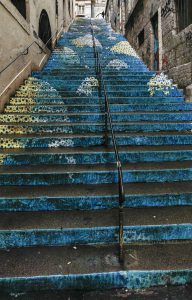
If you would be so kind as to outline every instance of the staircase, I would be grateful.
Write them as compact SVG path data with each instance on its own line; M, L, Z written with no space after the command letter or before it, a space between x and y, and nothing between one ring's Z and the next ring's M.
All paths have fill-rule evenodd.
M55 289L79 289L140 288L170 284L185 284L192 280L192 140L192 103L184 102L183 92L170 84L169 79L159 79L154 72L150 72L122 36L115 34L103 20L92 20L96 47L100 55L104 82L107 90L119 154L122 163L125 194L124 211L124 265L119 264L118 251L118 176L110 130L106 131L104 95L99 93L90 20L78 17L71 26L69 32L63 34L44 69L40 72L35 72L20 88L0 116L0 186L0 290L8 293L34 290ZM148 91L152 86L152 94Z

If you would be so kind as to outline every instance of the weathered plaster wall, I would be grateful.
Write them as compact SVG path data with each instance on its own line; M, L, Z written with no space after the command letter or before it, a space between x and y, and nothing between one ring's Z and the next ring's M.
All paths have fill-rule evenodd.
M46 61L50 53L47 48L43 54L39 46L44 47L43 42L38 37L39 18L43 9L47 11L49 17L52 34L56 33L58 38L63 30L67 29L73 17L73 10L74 4L72 4L73 0L58 0L58 17L56 14L56 9L55 0L26 0L27 14L27 20L25 20L15 7L10 0L0 0L0 72L32 43L36 41L37 44L33 44L29 49L28 53L20 57L2 73L0 73L0 111L9 98L23 81L24 79L28 77L32 70L41 69ZM68 10L69 1L71 1L71 17ZM56 35L52 40L53 46L56 41Z

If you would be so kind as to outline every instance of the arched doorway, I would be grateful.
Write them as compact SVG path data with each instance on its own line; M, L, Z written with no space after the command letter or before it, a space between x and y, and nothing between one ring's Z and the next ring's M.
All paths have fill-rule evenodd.
M26 19L26 4L25 0L11 0L12 4L16 7L22 16Z
M42 10L39 21L39 38L45 43L43 44L47 44L47 47L52 50L51 29L49 18L47 12L44 10Z

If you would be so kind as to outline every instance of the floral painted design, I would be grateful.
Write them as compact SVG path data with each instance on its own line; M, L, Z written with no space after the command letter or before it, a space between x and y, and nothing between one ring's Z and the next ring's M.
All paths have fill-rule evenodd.
M48 145L49 148L53 148L64 147L73 147L74 145L74 144L73 140L69 139L60 139L62 140L57 140L50 143Z
M39 92L42 91L49 93L50 92L55 92L58 96L59 98L59 94L56 89L55 89L47 82L36 78L30 77L26 80L25 81L25 85L21 86L20 89L16 92L16 96L19 97L33 97L37 97Z
M121 60L115 59L113 60L112 60L108 63L106 67L109 68L113 68L118 70L122 69L126 69L128 68L128 64L125 62Z
M77 94L81 95L84 94L87 96L92 95L92 93L93 87L97 87L98 85L98 80L94 77L87 77L81 84L77 90Z
M109 35L108 40L116 40L116 37L112 36L110 36Z
M87 46L92 48L93 46L93 42L92 35L90 34L88 34L82 37L77 38L73 40L72 39L72 44L73 44L77 47L82 48L80 47L85 47ZM102 48L102 46L99 41L95 38L95 42L96 46Z
M139 57L136 52L127 41L122 41L118 43L113 46L110 51L115 53L129 55L129 56L133 56L139 58Z
M25 146L22 142L14 140L15 139L3 138L1 139L0 140L0 149L20 149L25 148Z
M0 154L0 165L3 165L4 163L4 159L5 161L6 155L4 154Z
M154 96L156 91L160 91L163 92L164 95L168 95L170 94L170 90L177 88L177 85L173 84L173 81L170 79L168 79L168 76L163 73L161 73L151 78L151 79L148 83L149 88L150 96Z

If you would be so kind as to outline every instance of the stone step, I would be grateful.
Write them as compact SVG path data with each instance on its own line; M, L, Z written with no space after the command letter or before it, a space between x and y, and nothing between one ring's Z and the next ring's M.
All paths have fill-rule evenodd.
M37 82L40 83L44 83L44 81L52 86L56 87L67 86L69 85L74 86L78 86L82 83L83 79L74 79L72 80L63 78L59 78L56 76L46 76L46 78L44 77L41 78L45 80L43 80L37 81L36 78L28 80L24 83L31 83L36 84ZM118 79L113 81L113 82L105 80L106 85L109 86L114 85L118 87L124 85L128 87L137 86L146 86L149 81L149 80L145 78L140 79L136 79L132 78L128 81L129 80L120 80ZM25 87L25 85L22 86Z
M108 72L104 74L104 78L106 76L112 78L110 77L118 76L118 78L122 78L123 79L132 77L145 78L150 78L156 74L153 72L148 72L150 71L144 72L138 71L134 72L130 72L127 70L120 70L118 74L117 75L117 71L113 70L109 70ZM66 69L66 71L59 69L55 69L48 71L47 71L43 69L42 72L32 72L32 76L45 75L57 75L72 76L76 76L76 78L82 77L80 76L84 77L84 73L88 77L90 73L95 74L95 70L91 72L87 69L83 71L83 70L79 71L80 74L75 74L69 70L67 71Z
M6 105L4 112L7 113L48 113L53 112L51 113L84 112L103 112L105 108L103 103L99 104L81 105L77 104L67 105L63 104L35 105L24 105L20 104L16 105ZM110 104L110 108L111 112L145 112L149 111L150 112L154 112L158 111L160 112L173 111L177 112L178 111L192 111L192 103L187 103L187 102L179 104L177 102L168 104L163 103L159 103L153 104L116 104Z
M41 291L49 290L49 295L57 296L56 290L62 290L62 299L64 294L66 295L68 289L88 290L92 289L121 288L142 289L150 285L160 286L172 283L179 284L182 277L182 283L190 283L192 275L191 267L191 253L192 247L191 243L183 242L179 243L169 243L157 245L133 245L125 246L125 255L124 272L118 261L118 245L85 245L58 247L35 247L5 250L1 250L0 255L1 259L0 268L0 289L5 292L20 293L25 293L29 291L36 291L38 286L38 295L42 295ZM65 291L63 295L63 288Z
M52 97L50 96L52 95L48 94L44 96L36 96L30 97L26 96L18 97L20 96L14 97L13 96L10 100L10 104L13 105L22 105L20 104L26 105L28 104L33 105L37 104L41 105L60 104L70 105L74 105L78 102L78 105L98 104L103 105L104 101L104 99L103 98L95 97L80 97L76 95L72 97L62 97L58 95L56 97ZM110 105L116 104L115 105L129 104L134 105L148 105L156 103L169 104L185 104L184 102L184 98L182 97L167 97L163 96L153 97L114 97L114 94L109 97Z
M115 85L111 84L106 85L106 90L107 92L116 91L136 91L134 90L143 91L148 91L149 87L145 84L141 85L142 84L132 85L126 83L123 85ZM69 83L64 81L63 82L59 81L59 82L54 81L52 82L51 83L51 87L55 89L60 92L64 92L77 91L77 90L80 86L80 84L78 82L77 84L73 82L72 82L70 86ZM22 85L18 90L19 93L25 91L25 85ZM38 88L37 93L40 92L45 91L46 94L48 90L49 91L49 87L46 89L39 89ZM26 89L29 91L33 91L33 88L28 87L30 88ZM95 89L97 89L97 87L92 87ZM53 91L51 91L49 92L53 93ZM172 90L171 93L173 92Z
M54 134L54 137L50 136L50 132L49 134L45 134L41 135L33 134L28 134L26 135L18 134L16 138L15 135L6 135L0 138L0 149L29 148L47 148L70 147L82 147L103 145L106 141L106 137L102 134L89 133L85 134ZM118 145L131 145L135 146L144 145L152 145L156 146L161 145L192 145L192 132L165 132L161 131L163 132L151 133L149 132L144 134L140 133L116 133L116 140ZM112 145L112 141L109 133L107 140L107 145Z
M118 183L118 176L116 164L98 164L60 165L40 165L14 166L0 166L0 186L13 185L42 185L77 184L91 184L95 183L99 184L106 183ZM131 163L123 163L123 179L125 183L138 182L164 182L185 181L192 180L192 161L178 161L174 162L153 162Z
M105 123L100 122L100 119L98 123L84 121L80 122L79 121L71 123L69 123L70 118L64 121L58 120L59 123L51 123L52 119L45 122L41 119L37 124L35 119L31 120L29 118L29 122L21 123L14 123L10 122L0 123L0 133L3 135L9 135L8 134L17 136L19 134L39 134L50 133L50 135L57 133L73 133L73 134L101 133L105 134L108 129L110 135L110 128L108 124L107 130ZM138 122L114 122L112 126L115 131L120 133L136 132L136 133L141 132L145 133L148 132L158 132L165 131L163 132L176 131L180 132L183 131L187 132L192 130L192 125L191 121L159 121L158 123L154 121L148 121L142 122L136 121Z
M28 149L8 150L0 151L1 165L28 165L59 164L57 165L66 164L71 164L69 165L78 164L96 164L115 163L115 158L114 149L111 147L97 147L83 148L77 147L79 148L52 148ZM177 146L173 145L173 146L150 146L142 147L143 146L132 147L126 146L118 148L119 152L120 159L122 163L131 162L129 163L140 162L146 162L179 161L192 160L192 145L183 145Z
M61 122L69 123L70 127L72 128L71 123L76 122L88 122L92 123L99 122L105 122L105 114L101 113L81 113L66 113L65 114L53 113L46 114L40 113L27 114L27 113L8 113L0 115L0 124L7 123L7 122L14 123L31 123L52 122L56 122L56 126ZM124 112L116 113L112 113L112 122L131 122L154 121L166 121L170 122L177 121L192 121L192 115L191 111L186 112L184 111L182 112L160 112L156 113L152 112L148 112L142 113L136 112L122 113Z
M44 71L40 72L32 72L32 77L47 80L58 78L64 80L83 80L90 75L95 74L96 73L91 73L91 74L87 71L83 71L79 74L75 74L71 72L65 72L57 70L53 70L49 72ZM126 74L122 75L121 73L119 74L116 72L108 72L107 74L103 74L103 78L106 79L108 78L111 81L121 80L127 82L125 81L136 80L142 80L146 81L147 80L149 81L153 75L151 74L140 72L126 72Z
M118 184L96 184L86 185L86 184L66 185L36 186L1 186L0 193L0 211L35 211L80 210L94 210L118 208L119 203L118 188ZM131 208L147 207L192 206L192 186L191 181L180 181L182 182L148 183L124 183L125 197L124 207Z
M0 213L0 248L26 247L37 246L56 246L88 244L118 243L118 209L109 209L111 210L73 211L37 212L6 212ZM141 208L124 208L124 234L123 238L125 244L137 243L156 242L180 240L190 240L192 237L192 226L191 221L192 207L186 206L181 207Z

